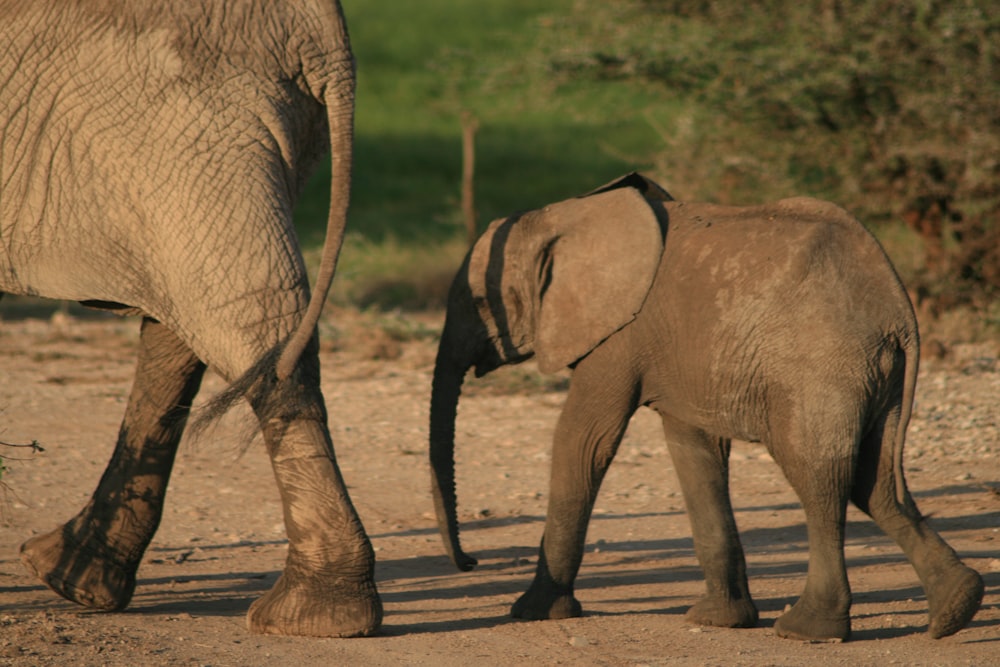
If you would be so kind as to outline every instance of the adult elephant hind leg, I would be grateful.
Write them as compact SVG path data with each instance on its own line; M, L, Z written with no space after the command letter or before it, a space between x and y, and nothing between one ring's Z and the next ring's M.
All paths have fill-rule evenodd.
M730 501L728 474L729 440L715 437L665 416L663 420L667 441L683 492L694 539L695 551L705 576L707 592L686 614L686 620L699 625L727 627L754 627L758 620L758 612L750 595L747 580L745 559Z
M29 540L21 548L22 562L52 589L69 600L100 610L117 610L127 606L133 594L140 560L159 524L166 489L178 444L205 367L181 341L163 325L151 319L143 319L136 375L114 453L90 501L78 515L56 530Z
M928 633L935 639L956 633L969 623L979 608L984 594L984 583L979 573L963 564L955 552L926 521L919 511L904 483L901 503L898 499L892 449L900 418L898 405L879 421L862 442L852 501L872 518L883 531L897 542L916 571L926 592L929 608Z
M248 613L248 626L252 632L268 634L343 637L372 635L382 623L382 605L374 581L374 552L353 505L336 462L326 422L327 416L319 386L317 349L314 339L295 372L270 390L251 393L251 402L261 423L283 505L289 548L284 572L272 589L253 603Z

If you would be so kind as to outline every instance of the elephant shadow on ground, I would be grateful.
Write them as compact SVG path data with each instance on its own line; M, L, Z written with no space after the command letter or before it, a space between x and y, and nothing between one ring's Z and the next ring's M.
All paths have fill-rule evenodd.
M897 609L890 611L878 610L868 613L852 613L856 619L875 617L894 617L895 623L891 626L884 625L880 627L856 630L852 634L852 641L883 640L922 633L927 628L927 614L925 608L901 611ZM984 602L977 615L965 628L993 628L995 631L991 637L972 641L976 643L1000 643L1000 620L991 617L1000 611L1000 572L982 572L985 588ZM910 587L885 590L874 590L855 592L853 596L855 608L868 604L890 604L895 601L916 599L925 600L924 589L918 583ZM996 555L995 552L983 551L962 554L972 558L988 558Z
M280 571L246 571L230 570L206 575L203 563L236 557L244 551L283 548L287 541L281 540L242 540L238 542L198 543L196 547L189 544L179 547L161 544L152 546L147 552L145 562L149 565L173 565L174 572L161 576L143 576L140 568L135 593L128 608L115 613L142 615L170 614L189 614L195 616L239 617L245 614L251 603L269 590L280 576ZM11 611L44 611L69 610L85 614L106 614L99 610L88 610L52 593L48 587L40 583L14 586L0 586L0 600L12 595L20 598L15 605L0 605L0 613ZM15 561L12 568L20 568Z
M421 601L452 603L451 612L469 609L459 618L410 622L404 620L416 611L406 611L397 623L390 616L382 634L390 635L483 629L520 621L503 614L484 615L476 601L498 596L515 600L528 586L536 564L538 531L524 531L529 543L474 550L481 564L470 573L458 573L445 553L376 560L376 577L389 613L401 607L419 608ZM621 590L622 596L604 600L635 608L612 612L592 604L587 616L615 616L635 614L682 616L696 599L688 592L672 592L671 585L703 581L689 533L674 538L589 541L576 590ZM239 617L276 582L281 570L241 571L199 575L198 562L233 556L235 551L281 548L287 541L279 539L177 547L155 545L148 554L148 562L190 566L190 570L159 577L140 577L133 602L125 614L189 614L193 616ZM805 524L801 519L780 526L747 528L740 533L746 551L751 587L771 579L805 579L808 545ZM870 520L849 520L847 527L847 571L905 563L904 555ZM926 627L926 609L855 611L856 618L892 615L894 625L854 631L854 641L888 639L921 633ZM75 605L50 594L44 584L0 587L0 597L19 594L18 611L77 610ZM892 588L854 588L855 608L925 598L914 574L912 585ZM929 518L939 532L991 530L1000 524L1000 515L992 510L960 516ZM465 532L544 523L542 515L482 518L462 525ZM793 594L755 594L762 616L758 627L770 627L783 608L797 597ZM983 610L1000 611L1000 572L983 572L986 588ZM438 538L436 527L373 533L372 539ZM594 523L664 518L681 513L670 512L594 515ZM796 510L796 503L738 507L737 515L752 516L757 513ZM982 613L968 627L1000 627L994 613ZM993 549L964 550L963 557L986 560L997 558ZM860 555L851 547L885 546L885 552ZM657 594L637 597L631 587L654 586ZM32 601L23 601L23 594L38 592ZM11 607L0 606L0 614Z
M610 612L592 604L587 616L643 614L683 615L696 598L686 593L671 593L671 584L703 581L690 536L673 538L608 541L589 545L576 585L577 591L622 589L623 596L613 601L634 605L636 609ZM421 579L418 590L403 586L383 593L387 604L417 604L422 599L473 601L499 595L515 600L529 583L537 560L537 545L527 545L474 550L480 566L468 574L459 574L445 555L383 561L379 566L380 575L397 583L405 579ZM751 528L740 533L747 552L750 586L772 579L790 579L805 582L809 546L804 520L780 526ZM876 572L880 567L908 566L903 552L868 518L847 521L847 570ZM853 640L877 640L919 634L926 630L928 612L923 608L903 611L882 609L855 613L856 617L894 616L893 626L858 629ZM914 573L910 584L885 587L875 581L855 588L855 611L873 603L882 606L900 601L925 600L925 594ZM989 530L1000 524L997 512L985 511L961 516L928 519L941 534L972 530ZM798 597L798 583L793 592L769 595L757 593L755 599L762 614L758 627L772 627L777 616ZM516 621L505 616L481 617L438 623L421 623L405 626L412 632L479 628ZM1000 604L990 602L1000 597L1000 572L985 572L986 600L983 611L1000 610ZM515 517L463 523L465 533L502 524L534 523L542 518ZM798 509L797 503L739 508L737 513ZM1000 627L992 613L982 613L968 627ZM995 551L962 549L964 558L995 559ZM662 590L654 596L636 597L630 587L653 586ZM593 521L636 519L638 515L604 515L594 516ZM879 553L858 553L874 546ZM425 529L423 533L435 537L437 530ZM496 573L517 574L497 579ZM600 551L599 560L590 554Z
M228 572L216 574L140 578L131 605L126 609L114 613L127 615L188 614L195 616L242 617L252 602L261 596L274 584L280 572ZM86 609L55 595L41 583L36 585L0 587L0 597L10 594L38 594L34 599L16 603L17 612L37 612L63 610L86 614L105 615L105 611ZM0 614L15 610L12 605L0 605ZM185 586L185 590L174 590L179 585Z

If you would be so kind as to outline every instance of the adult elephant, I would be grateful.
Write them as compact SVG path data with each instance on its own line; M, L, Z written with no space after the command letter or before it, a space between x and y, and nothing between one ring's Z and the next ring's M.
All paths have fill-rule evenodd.
M184 0L180 2L68 0L6 0L0 12L0 291L78 301L97 307L143 315L138 369L114 454L88 506L60 528L22 546L23 561L58 593L80 604L104 610L122 609L131 600L138 564L157 527L176 448L206 365L234 384L228 398L246 396L261 424L282 499L290 549L282 578L248 610L251 631L295 635L347 636L371 634L380 624L382 608L373 579L373 551L337 468L320 387L316 326L334 271L347 213L353 141L354 61L338 0ZM319 274L312 298L291 215L309 172L329 148L332 153L331 206Z
M803 502L809 534L809 564L805 588L798 602L775 622L779 636L809 639L847 639L850 633L850 595L843 554L846 505L849 498L900 544L924 584L930 608L929 633L936 638L957 632L974 616L983 595L983 582L923 520L904 482L901 455L914 392L918 355L917 325L907 295L878 243L858 222L834 205L803 197L746 209L674 202L661 187L633 173L586 196L494 222L472 248L453 284L435 366L430 419L430 448L438 522L448 552L460 570L471 569L477 562L462 550L458 537L454 475L454 438L457 400L466 371L474 366L477 376L536 355L541 371L573 367L570 389L555 432L548 511L535 580L513 607L513 616L531 619L562 618L582 613L572 587L582 559L586 528L599 487L634 411L645 404L659 413L689 513L697 555L706 578L707 594L688 611L688 619L699 624L735 627L753 626L759 617L747 585L745 561L728 493L728 460L731 438L764 443Z

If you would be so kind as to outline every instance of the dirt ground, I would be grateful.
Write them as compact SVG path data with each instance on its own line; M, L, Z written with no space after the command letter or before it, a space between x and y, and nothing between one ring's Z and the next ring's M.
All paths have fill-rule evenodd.
M376 575L385 606L384 630L375 638L345 640L248 635L244 619L249 604L274 583L283 565L286 545L275 484L260 440L242 448L250 413L240 407L200 440L182 443L161 527L143 562L133 603L124 613L94 613L60 599L27 573L18 560L19 543L60 524L86 503L110 455L131 382L139 322L133 319L82 318L60 312L37 319L6 316L0 324L0 441L41 443L44 453L5 450L3 520L0 542L0 664L33 665L552 665L1000 665L1000 368L996 345L948 345L945 358L924 361L907 449L907 477L922 510L967 563L983 573L988 587L983 607L968 629L941 641L926 638L927 603L912 569L897 548L865 516L851 509L846 550L854 598L852 642L813 644L775 637L772 623L803 586L808 550L801 508L772 460L758 447L736 443L732 459L733 499L747 554L751 589L762 613L759 628L746 630L698 628L684 623L683 613L703 590L677 481L655 416L645 409L635 416L598 500L577 587L586 616L564 621L522 622L509 619L509 606L531 581L544 518L551 433L565 394L566 378L541 379L529 364L468 384L458 423L459 492L465 547L481 560L477 570L460 574L446 561L433 519L426 448L430 378L439 316L397 317L338 312L324 327L323 380L337 456L378 556ZM208 376L203 397L221 388L218 378Z

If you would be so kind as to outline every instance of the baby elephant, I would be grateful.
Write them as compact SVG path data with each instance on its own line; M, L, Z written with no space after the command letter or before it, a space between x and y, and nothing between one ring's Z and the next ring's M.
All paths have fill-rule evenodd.
M457 403L465 372L473 366L477 376L535 356L543 373L571 366L571 386L555 432L548 511L534 582L511 609L515 618L565 618L582 614L573 592L590 515L600 485L630 419L640 405L659 413L688 508L696 553L706 579L707 594L688 611L687 619L701 625L752 627L759 617L747 586L745 561L728 495L728 456L732 439L763 443L785 474L804 507L809 537L808 573L802 597L774 624L777 635L802 639L848 639L851 596L843 552L846 505L850 499L900 545L922 581L929 604L929 634L937 639L960 631L978 611L984 590L981 576L966 566L922 517L905 485L901 455L917 377L918 335L914 312L898 277L879 244L853 217L830 203L800 197L750 208L675 202L662 188L634 172L584 196L493 222L470 251L452 286L435 368L430 421L430 452L438 522L449 554L459 569L470 570L477 562L462 551L458 537L454 475L454 429Z

